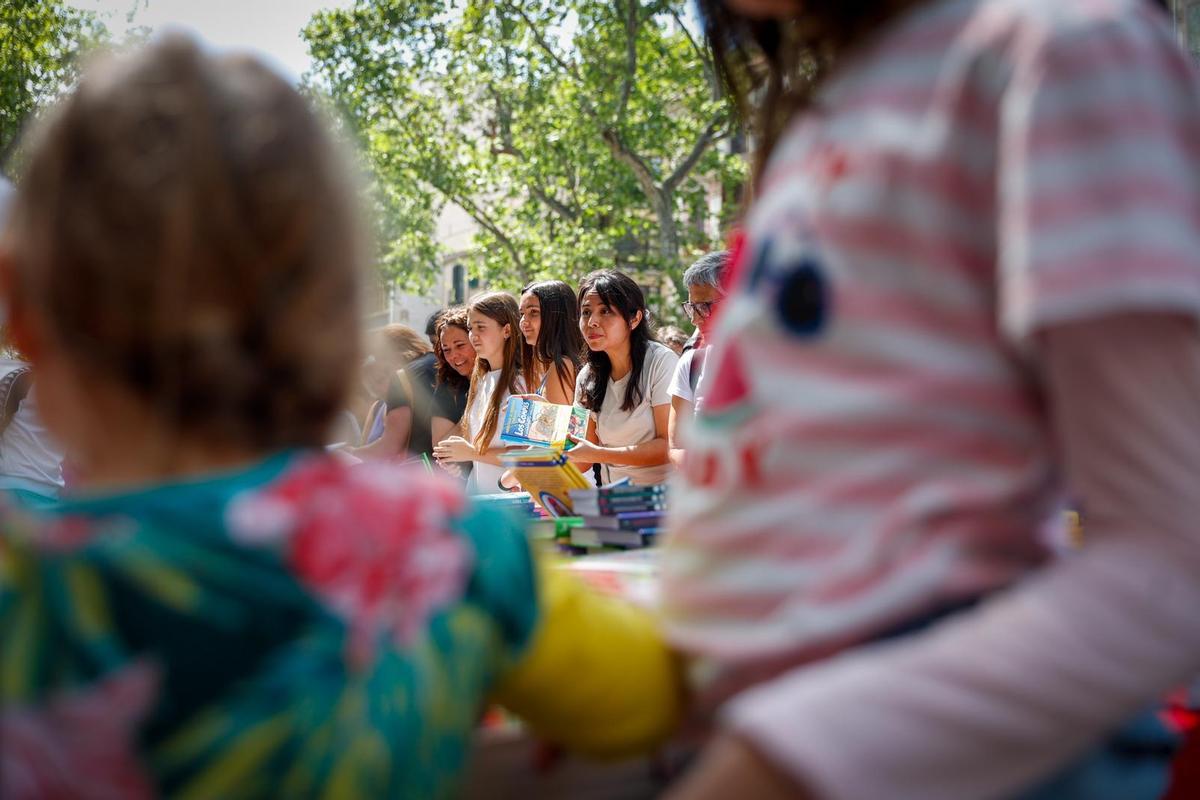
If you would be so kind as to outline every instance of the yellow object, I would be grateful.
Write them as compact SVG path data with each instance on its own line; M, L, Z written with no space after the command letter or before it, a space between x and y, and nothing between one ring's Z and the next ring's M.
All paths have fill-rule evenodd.
M554 568L541 558L538 567L542 614L526 655L500 685L495 700L528 722L538 735L579 753L603 757L618 757L649 751L666 740L678 726L683 707L683 673L680 661L671 653L652 614L625 601L600 594L569 573Z

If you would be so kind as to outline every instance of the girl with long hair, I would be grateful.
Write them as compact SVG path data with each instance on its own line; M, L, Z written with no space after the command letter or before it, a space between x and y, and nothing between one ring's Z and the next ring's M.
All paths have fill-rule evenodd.
M648 485L664 483L669 473L667 434L670 406L668 388L679 357L655 339L643 292L632 278L616 270L599 270L588 275L581 284L579 294L579 326L588 347L587 359L576 380L575 403L590 410L587 436L566 454L585 469L594 464L601 464L601 482L606 484L627 477L633 484Z
M555 280L530 283L522 292L520 303L520 329L524 338L523 357L526 384L530 391L553 403L573 404L576 375L584 355L585 345L578 323L579 310L575 293L567 283Z
M700 0L708 35L732 89L753 112L755 192L714 331L663 562L666 630L693 660L698 697L724 703L721 735L678 797L1145 798L1161 796L1176 738L1146 706L1200 671L1200 427L1194 423L1200 395L1200 81L1161 10L1144 0ZM1048 550L1068 496L1080 505L1086 538L1080 550L1054 558Z
M473 470L468 482L468 490L474 493L488 493L505 490L499 483L504 471L498 458L505 448L499 439L502 415L509 396L524 392L525 386L522 372L518 306L514 296L504 292L490 292L477 297L468 304L469 341L477 353L464 415L460 427L461 435L452 435L435 445L434 452L439 461L449 463L472 462Z

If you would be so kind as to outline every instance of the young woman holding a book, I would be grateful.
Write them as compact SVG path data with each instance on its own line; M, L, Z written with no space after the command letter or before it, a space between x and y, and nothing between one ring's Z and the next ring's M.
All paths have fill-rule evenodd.
M587 437L577 441L567 455L586 471L592 464L601 464L601 482L606 484L627 477L635 484L648 485L663 483L669 474L667 431L671 404L667 390L679 357L671 350L654 339L643 292L635 281L617 270L602 270L589 274L579 288L580 328L588 347L587 360L576 380L575 403L590 410Z
M569 285L561 281L540 281L526 286L522 293L520 303L520 330L524 338L523 357L526 384L530 391L551 403L573 404L576 376L586 348L578 323L579 310L575 293Z
M434 453L439 462L454 463L471 462L473 467L467 489L473 493L489 493L506 489L499 483L505 471L498 458L505 448L500 439L501 420L508 397L526 390L522 370L518 303L512 295L502 292L489 292L471 301L468 306L469 339L477 354L464 416L460 425L461 435L452 435L435 445Z
M736 95L756 105L756 189L714 334L663 561L662 603L671 637L693 657L699 696L759 684L723 704L720 736L678 798L1160 798L1175 738L1150 707L1200 672L1200 425L1200 79L1162 12L1147 0L701 0L708 33ZM1061 525L1067 495L1082 505L1089 535L1077 553L1052 558L1043 536Z

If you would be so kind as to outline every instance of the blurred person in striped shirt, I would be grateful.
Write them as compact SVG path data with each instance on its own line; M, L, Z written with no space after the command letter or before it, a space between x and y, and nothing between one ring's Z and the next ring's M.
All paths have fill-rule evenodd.
M1177 736L1141 710L1200 669L1200 425L1200 336L1200 83L1160 9L1145 0L701 0L707 31L732 92L757 104L755 189L700 387L706 398L691 433L664 562L664 606L670 637L690 657L697 696L716 709L720 734L678 797L806 796L835 798L1154 797L1163 792ZM1043 545L1069 490L1087 516L1088 540L1080 552L1053 559Z

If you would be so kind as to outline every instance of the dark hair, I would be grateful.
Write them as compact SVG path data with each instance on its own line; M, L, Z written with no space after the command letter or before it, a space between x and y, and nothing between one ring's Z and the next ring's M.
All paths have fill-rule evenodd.
M516 379L522 372L519 324L519 309L516 299L508 292L488 292L470 301L467 307L469 312L477 312L495 321L502 327L506 325L510 326L510 335L505 344L502 365L491 365L485 358L477 357L471 379L466 409L470 409L482 381L487 373L498 366L501 370L500 379L489 401L482 426L473 443L480 452L485 451L490 444L499 424L500 409L504 388L510 393L517 393Z
M437 324L435 333L438 345L434 350L437 360L437 385L446 384L459 391L469 389L470 377L462 375L447 362L442 351L441 338L446 329L450 327L456 327L463 331L464 335L469 335L467 308L461 305L444 309L438 313Z
M426 337L432 338L438 334L440 317L449 309L440 309L430 314L427 319L424 330Z
M604 304L619 314L630 325L639 311L642 315L641 323L631 329L629 339L632 377L626 387L621 410L631 411L640 403L645 394L642 372L650 342L654 339L650 317L642 288L631 278L618 270L606 269L590 273L581 284L578 297L580 309L587 294L594 291ZM583 387L583 406L598 413L602 406L612 369L611 361L605 352L588 349L586 361L590 369Z
M321 445L358 369L360 341L359 278L363 254L348 169L307 101L284 79L252 57L211 55L184 35L168 35L143 48L91 68L38 132L7 231L12 267L12 313L38 316L54 343L89 381L117 386L146 407L174 435L220 444L265 449Z
M756 186L765 163L792 114L809 104L814 89L850 49L860 45L902 11L928 0L806 0L796 19L786 21L751 19L731 11L724 0L696 0L717 69L743 120L758 143L753 162L753 180Z
M586 345L579 327L579 305L573 289L565 282L553 280L530 283L522 290L522 294L531 293L538 298L540 307L540 320L539 335L534 346L524 342L522 346L527 386L530 391L535 390L534 372L539 365L547 365L547 370L553 369L559 381L565 385L571 385L571 379L583 361Z

